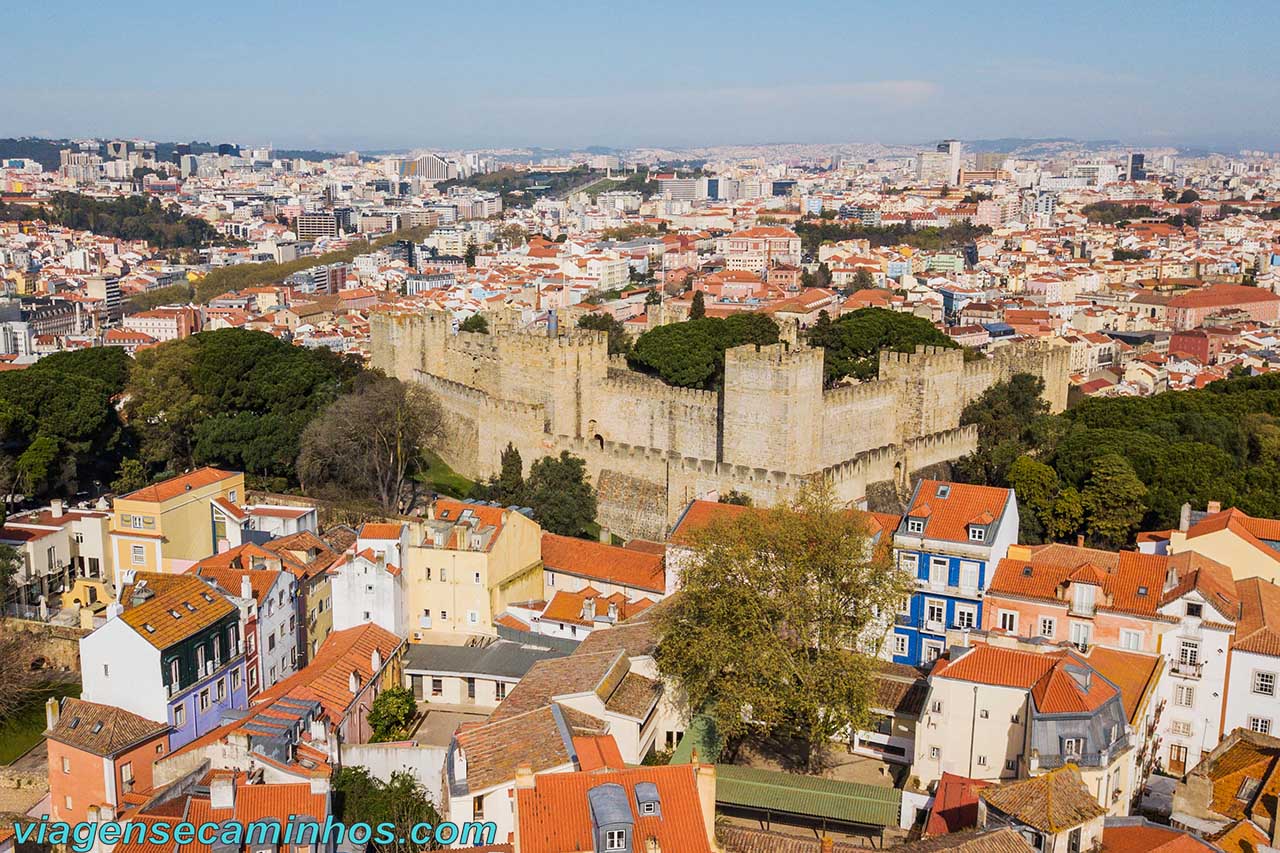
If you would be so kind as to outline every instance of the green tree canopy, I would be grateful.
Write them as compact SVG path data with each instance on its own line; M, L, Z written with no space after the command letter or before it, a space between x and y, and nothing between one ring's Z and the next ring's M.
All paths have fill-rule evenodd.
M867 724L875 695L874 660L885 635L878 613L895 613L910 592L910 578L894 568L885 550L872 547L865 516L839 507L827 482L806 485L794 504L739 514L714 522L697 534L694 553L682 571L682 589L660 616L660 642L656 655L661 674L681 687L693 712L711 714L719 733L729 742L778 734L797 739L805 762L811 765L829 741Z
M701 319L706 316L705 305L705 297L703 291L699 290L694 292L691 302L689 314L689 320L695 320Z
M130 376L126 414L141 438L141 458L152 470L179 470L206 463L292 482L301 433L314 416L348 387L361 368L357 362L326 350L295 347L263 332L227 329L205 332L140 352Z
M463 320L459 326L459 331L485 334L489 334L489 325L487 320L483 314L476 313Z
M912 353L919 344L958 349L958 344L937 329L928 321L913 315L877 308L863 308L844 315L834 321L823 315L808 332L809 345L823 349L825 381L830 385L847 376L863 380L873 378L878 374L879 352L886 350Z
M408 770L394 771L386 782L373 776L366 766L353 765L340 768L333 774L332 783L338 817L349 827L357 823L365 823L374 827L383 823L404 829L422 823L439 824L441 817L425 788ZM378 853L418 853L423 850L440 849L435 843L414 843L407 832L399 832L387 845L371 841L369 849Z
M725 350L745 344L772 344L778 342L779 328L769 316L756 313L739 313L726 318L706 318L659 326L638 336L628 355L628 363L637 370L655 375L670 385L694 388L717 388L723 376Z
M606 332L608 337L608 351L610 355L619 354L625 355L630 349L631 345L630 336L621 322L611 314L604 312L591 312L581 316L578 321L578 328Z
M402 740L408 736L408 729L416 714L416 704L412 691L405 687L398 685L382 690L373 702L368 715L368 721L372 731L371 742L385 742Z
M567 451L562 451L559 457L545 456L533 463L523 493L525 501L544 530L564 536L581 536L595 520L597 508L596 496L587 478L585 460L572 455Z

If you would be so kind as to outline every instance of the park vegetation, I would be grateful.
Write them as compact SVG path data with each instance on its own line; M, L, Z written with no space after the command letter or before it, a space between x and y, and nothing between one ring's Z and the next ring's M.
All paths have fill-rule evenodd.
M544 456L532 463L528 479L523 476L523 460L518 450L510 442L501 455L500 472L473 489L472 497L506 506L529 506L543 530L563 536L583 536L589 534L595 523L597 500L586 473L586 461L563 450L559 456Z
M990 227L973 225L967 222L956 223L943 228L931 227L915 229L908 225L872 226L832 219L814 218L797 221L794 230L801 239L802 252L815 258L822 243L859 239L867 239L873 247L905 245L928 250L942 250L958 248L973 243L977 237L992 233Z

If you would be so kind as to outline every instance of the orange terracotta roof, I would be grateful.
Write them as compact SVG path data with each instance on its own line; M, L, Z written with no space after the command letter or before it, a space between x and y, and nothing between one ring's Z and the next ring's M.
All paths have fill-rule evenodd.
M133 582L122 589L120 599L125 605L125 609L119 617L152 645L162 650L211 626L238 609L197 576L138 572ZM142 588L151 589L155 595L135 605L130 603L131 598Z
M917 485L912 503L904 516L927 518L923 536L930 539L968 543L970 525L986 525L1002 517L1011 497L1011 491L1003 488L957 483L945 483L933 480L921 480ZM939 497L938 486L949 486L945 497Z
M1241 615L1232 644L1234 649L1253 653L1280 657L1280 588L1258 577L1236 582L1237 594L1241 604Z
M685 853L709 853L713 849L707 837L697 788L694 765L669 765L604 772L551 773L535 776L533 788L516 790L517 808L522 853L562 853L569 850L596 850L588 792L605 784L621 787L619 802L630 806L636 840L655 838L660 849ZM660 816L640 815L634 788L642 781L656 786L660 805ZM640 841L635 849L643 849Z
M544 565L547 569L628 587L663 593L665 589L664 558L662 554L620 547L583 539L544 533L542 537L541 550Z
M403 525L396 523L371 523L363 524L359 532L359 538L382 540L399 540Z
M205 467L180 476L151 485L122 496L118 499L159 503L164 502L179 496L186 492L214 484L230 478L241 476L238 472L225 471L210 467Z
M1143 821L1138 823L1105 825L1102 838L1102 853L1211 853L1213 846L1186 832Z
M620 751L613 737L609 735L601 736L576 736L572 738L573 745L578 757L579 766L582 771L593 771L603 769L621 770L625 767Z
M385 665L403 644L404 640L372 623L340 631L333 631L321 646L314 658L305 668L277 684L260 696L260 701L288 696L319 701L332 721L339 722L357 696L350 691L350 675L354 672L358 675L360 691L365 688L374 674L372 667L372 653L376 649Z

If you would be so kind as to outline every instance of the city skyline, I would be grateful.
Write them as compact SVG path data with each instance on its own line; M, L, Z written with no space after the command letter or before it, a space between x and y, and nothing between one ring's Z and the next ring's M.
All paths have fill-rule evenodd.
M461 8L433 9L427 20L421 9L394 1L363 17L321 2L303 10L259 9L237 2L175 16L167 5L139 3L137 33L158 49L138 50L102 41L119 26L89 3L20 12L9 20L15 63L0 100L6 136L240 139L297 148L356 149L535 147L684 147L771 144L919 143L934 138L1111 138L1135 145L1227 149L1280 146L1274 115L1280 96L1239 44L1235 21L1280 22L1280 12L1261 1L1238 4L1231 20L1191 4L1135 4L1120 10L1092 2L1051 10L996 3L979 15L928 3L906 18L879 8L810 3L775 22L761 3L691 7L652 4L643 18L613 21L572 3L551 14L518 7L480 16ZM1160 57L1154 45L1192 44L1184 56ZM330 44L320 63L314 50Z

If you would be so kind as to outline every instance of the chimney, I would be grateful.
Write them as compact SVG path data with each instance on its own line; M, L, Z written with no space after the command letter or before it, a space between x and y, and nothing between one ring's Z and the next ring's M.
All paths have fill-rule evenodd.
M1077 534L1076 541L1076 547L1084 548L1085 543L1085 539L1083 534Z
M64 501L61 499L52 499L50 505L51 514L54 519L62 518L64 514Z
M824 836L821 840L821 849L822 853L832 853L834 846L834 841L828 836Z
M1007 558L1018 561L1029 561L1032 555L1031 546L1024 544L1011 544L1007 550Z
M589 622L594 620L595 614L594 599L588 596L583 602L581 617L584 620Z
M246 599L254 599L250 577L246 574L241 576L240 597Z
M108 621L119 616L123 612L124 608L123 604L117 600L108 603L105 612Z
M517 766L514 784L516 789L533 789L535 780L531 765L527 762L522 762Z
M233 809L235 802L235 790L234 773L222 773L217 775L211 780L209 785L211 809Z
M715 764L695 764L695 770L697 791L702 814L705 835L709 843L714 844L715 832L716 774Z
M600 543L607 544L611 544L612 540L612 536L611 532L607 527L601 526L599 529L599 534L598 538Z
M1191 508L1189 503L1184 503L1181 508L1180 513L1178 529L1184 532L1190 527L1190 516Z
M1221 512L1221 501L1208 501L1206 507L1207 514L1215 514Z
M46 703L46 730L51 730L57 725L60 715L60 704L58 698L49 698Z

